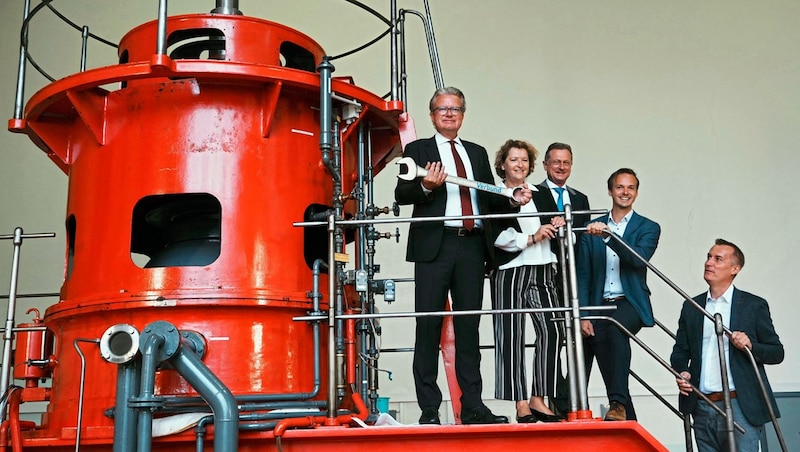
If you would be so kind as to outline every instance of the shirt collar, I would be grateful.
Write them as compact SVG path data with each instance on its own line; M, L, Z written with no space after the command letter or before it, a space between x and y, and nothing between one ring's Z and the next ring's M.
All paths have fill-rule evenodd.
M436 132L434 136L437 146L449 143L451 140L443 136L443 135L438 132ZM463 145L459 137L456 137L454 140L455 142L463 147Z
M546 184L551 190L555 188L559 188L559 186L549 179L549 176L546 180ZM566 184L560 188L564 188L566 191L567 187Z
M634 211L632 210L621 219L619 223L615 222L612 216L609 212L609 215L608 222L619 225L620 224L628 223L630 220L632 216Z
M726 290L718 299L714 300L711 295L710 288L707 292L707 302L711 301L718 302L722 301L723 302L730 304L732 301L734 286L732 283Z

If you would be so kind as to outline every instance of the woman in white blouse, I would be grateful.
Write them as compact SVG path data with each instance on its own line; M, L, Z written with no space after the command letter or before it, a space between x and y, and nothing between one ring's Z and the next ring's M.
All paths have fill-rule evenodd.
M542 216L496 220L493 229L497 235L494 242L496 258L491 278L492 303L494 309L550 308L560 306L554 279L555 268L557 261L553 246L558 228L566 223L561 216ZM555 422L560 420L544 402L545 395L553 397L558 369L557 363L564 333L563 321L553 321L559 314L550 312L530 314L536 334L534 343L531 394L528 400L527 391L525 354L525 314L506 314L494 316L496 378L495 398L516 401L516 418L518 423ZM538 152L532 144L518 140L508 140L498 151L495 161L495 170L507 187L516 187L526 183L526 178L532 173ZM557 207L550 193L537 190L535 185L530 184L533 194L533 201L520 208L520 212L557 212Z

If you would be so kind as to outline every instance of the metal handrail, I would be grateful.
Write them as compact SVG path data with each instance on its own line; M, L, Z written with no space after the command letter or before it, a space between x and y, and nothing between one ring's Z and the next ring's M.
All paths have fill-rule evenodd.
M638 345L647 353L652 357L663 367L668 370L671 374L677 378L682 378L680 374L671 367L667 362L635 335L632 333L614 318L605 316L583 316L581 320L605 320L614 323L618 328ZM726 413L709 400L705 395L692 385L693 390L697 393L697 395L711 405L710 406L721 415L727 418ZM737 423L734 422L734 427L742 433L746 431Z

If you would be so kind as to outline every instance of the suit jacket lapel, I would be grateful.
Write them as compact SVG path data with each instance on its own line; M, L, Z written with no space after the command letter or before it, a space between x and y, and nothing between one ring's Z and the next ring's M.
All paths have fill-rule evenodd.
M607 255L606 256L607 251L607 247L604 242L602 237L594 237L597 241L601 249L600 256L602 266L605 268ZM601 222L607 224L610 217L610 213L598 218L598 219L594 221ZM603 279L606 275L602 275Z
M742 329L739 326L739 315L742 310L740 307L744 302L742 293L734 287L733 294L731 302L730 323L728 326L731 331L737 331Z
M639 227L642 221L640 216L635 212L633 212L628 224L625 228L625 231L622 238L626 239L626 243L628 243L630 238L632 234L634 234Z
M693 319L695 329L701 333L697 336L699 342L702 342L702 338L703 324L706 318L704 314L693 307L691 309L695 311L696 315L692 317ZM704 309L706 309L707 299L707 293L705 293L699 297L699 300L694 300Z
M440 156L436 142L435 136L429 139L427 143L427 150L430 163L431 162L441 162L441 156ZM425 161L419 164L424 167Z

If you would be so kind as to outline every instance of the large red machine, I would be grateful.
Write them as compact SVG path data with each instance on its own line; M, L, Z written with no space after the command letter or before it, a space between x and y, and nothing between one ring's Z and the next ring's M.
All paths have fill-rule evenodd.
M356 358L371 338L357 338L356 321L331 320L334 314L372 311L371 255L361 258L368 288L354 288L342 281L340 259L346 241L375 241L373 230L295 226L295 222L373 218L381 211L365 201L364 183L401 152L405 105L394 96L388 101L356 86L349 78L336 78L322 48L308 36L279 24L238 14L236 3L219 2L214 13L163 17L130 30L118 43L119 64L84 71L53 82L29 98L22 115L9 120L9 131L27 134L69 178L66 224L65 275L59 301L18 334L13 377L25 387L12 386L6 396L10 414L0 430L0 449L29 450L217 450L341 450L374 445L388 451L435 443L438 450L463 450L466 440L474 450L498 450L530 443L560 450L609 444L629 450L660 450L658 443L638 426L579 422L545 425L354 428L375 413L376 384L365 388L355 386ZM20 403L47 401L47 411L38 425L18 420ZM43 378L52 381L50 388L38 385ZM296 321L307 314L319 320Z

